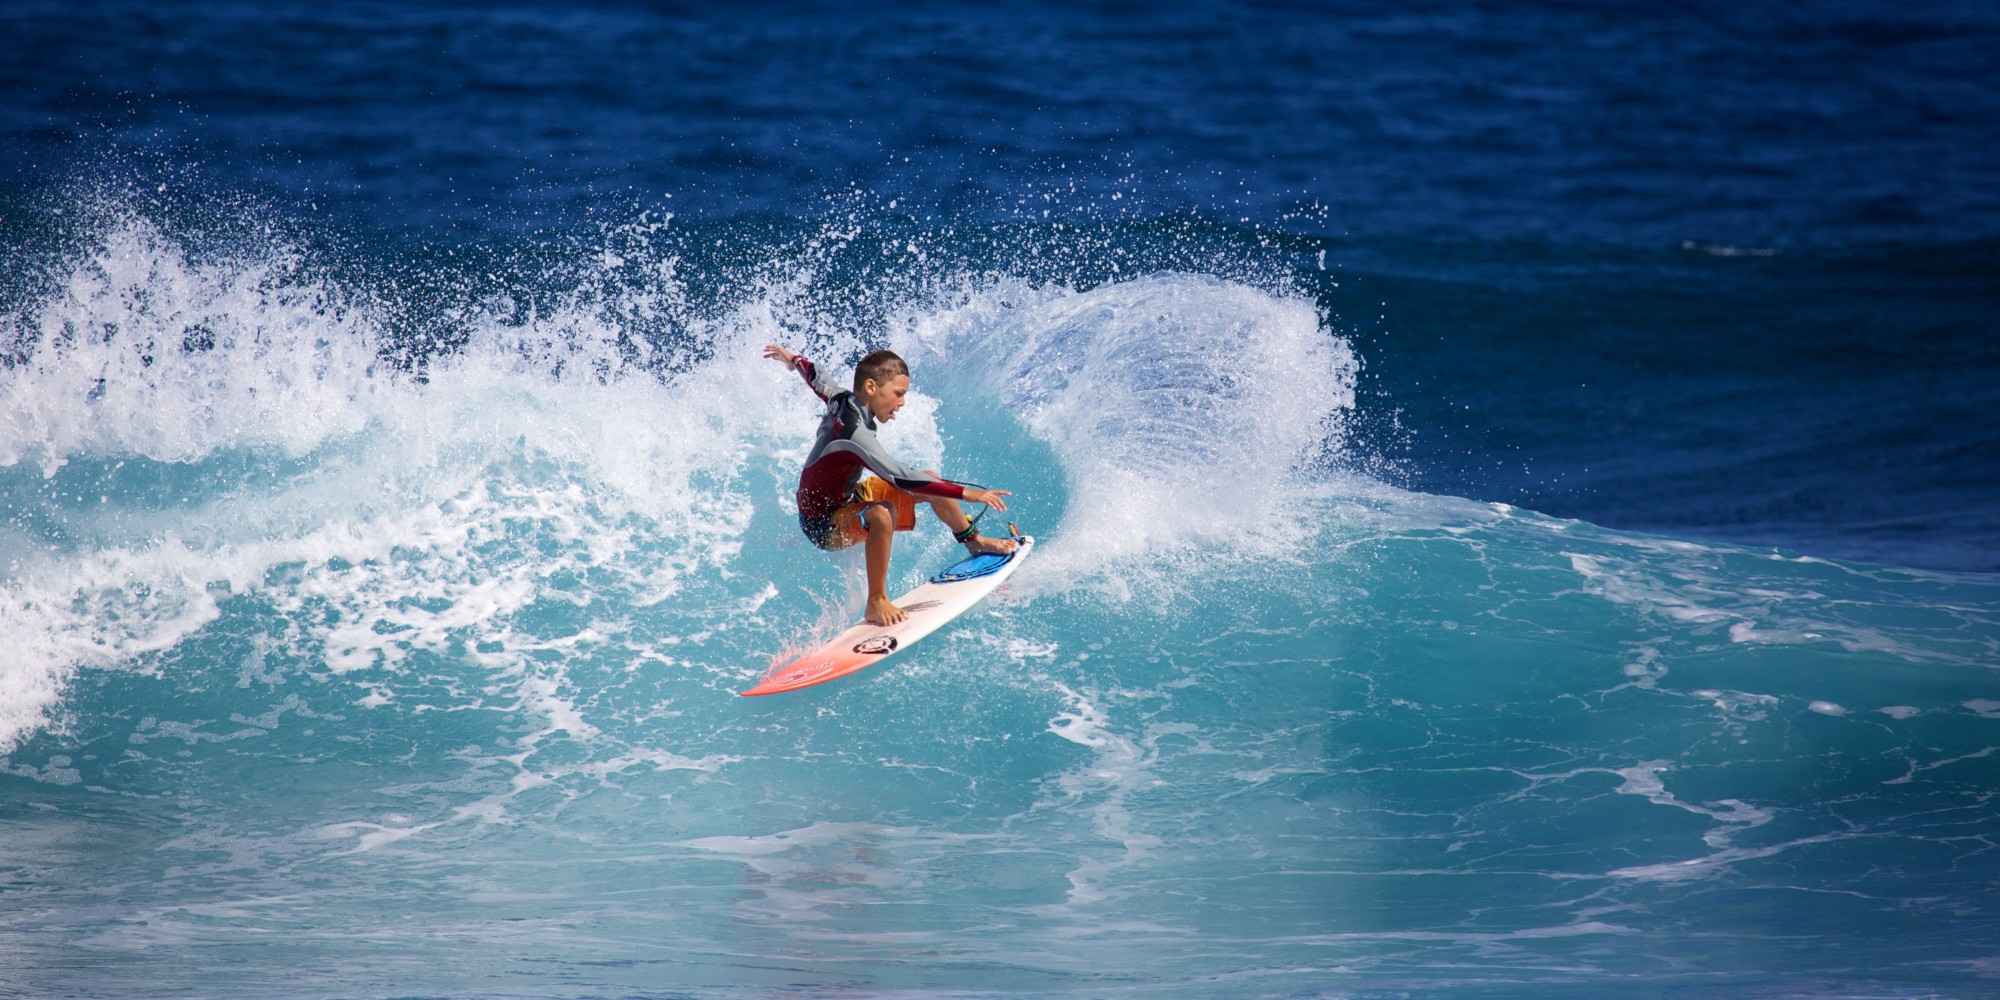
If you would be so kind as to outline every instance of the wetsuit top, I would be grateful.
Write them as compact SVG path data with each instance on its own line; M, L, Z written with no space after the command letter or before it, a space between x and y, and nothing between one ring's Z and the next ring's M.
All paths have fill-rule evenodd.
M864 468L896 487L915 494L961 499L965 489L957 484L906 468L883 449L876 436L876 418L850 392L825 378L808 358L797 356L792 365L827 407L801 475L796 497L801 520L829 518L838 507L850 502L850 495Z

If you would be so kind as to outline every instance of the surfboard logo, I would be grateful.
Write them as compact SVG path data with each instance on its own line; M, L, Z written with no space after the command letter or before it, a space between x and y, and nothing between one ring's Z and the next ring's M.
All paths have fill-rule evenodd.
M894 651L898 646L898 640L893 636L876 636L862 641L853 647L854 653L884 655Z
M812 675L819 671L833 666L833 661L824 661L789 672L779 680L785 683L796 681Z

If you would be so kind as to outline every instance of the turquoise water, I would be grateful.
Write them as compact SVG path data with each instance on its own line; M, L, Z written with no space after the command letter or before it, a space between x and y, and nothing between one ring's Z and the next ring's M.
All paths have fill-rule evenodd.
M206 254L135 214L110 212L18 319L44 339L5 373L4 533L0 925L9 982L27 993L104 996L1404 995L1413 993L1975 995L1994 982L2000 585L1993 576L1909 570L1612 530L1499 504L1402 490L1369 473L1351 438L1364 363L1334 317L1284 282L1161 269L1089 286L949 269L876 300L880 326L844 321L812 258L772 258L734 300L696 301L663 257L599 262L650 269L652 283L582 282L528 304L492 286L451 306L464 342L413 370L381 360L399 321L364 280L316 272L279 239ZM918 394L887 436L911 460L1016 492L1010 516L1044 543L1001 595L881 669L783 698L737 698L783 655L843 625L859 606L859 563L807 547L788 499L817 414L811 395L758 348L779 339L831 360L851 357L880 332L914 364ZM899 540L891 587L914 583L952 557L937 528ZM674 315L673 337L636 339L622 316Z

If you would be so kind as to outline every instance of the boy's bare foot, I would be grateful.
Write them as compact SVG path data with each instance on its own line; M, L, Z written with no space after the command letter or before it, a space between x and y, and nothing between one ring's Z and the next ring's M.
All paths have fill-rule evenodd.
M1018 547L1018 543L1010 538L995 539L980 535L975 535L964 543L972 554L1006 554L1014 552Z
M869 623L882 626L894 625L906 619L908 614L896 606L885 597L875 597L868 600L864 620Z

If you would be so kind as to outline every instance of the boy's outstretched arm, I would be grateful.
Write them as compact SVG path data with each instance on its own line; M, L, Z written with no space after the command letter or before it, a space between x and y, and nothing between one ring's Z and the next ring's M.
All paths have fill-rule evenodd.
M816 366L804 356L777 344L769 344L765 346L763 356L768 359L777 360L793 368L823 401L830 399L840 391L840 387L832 382L822 379Z
M961 499L966 502L983 504L997 511L1004 511L1008 509L1004 498L1011 495L1011 491L992 489L966 489Z

